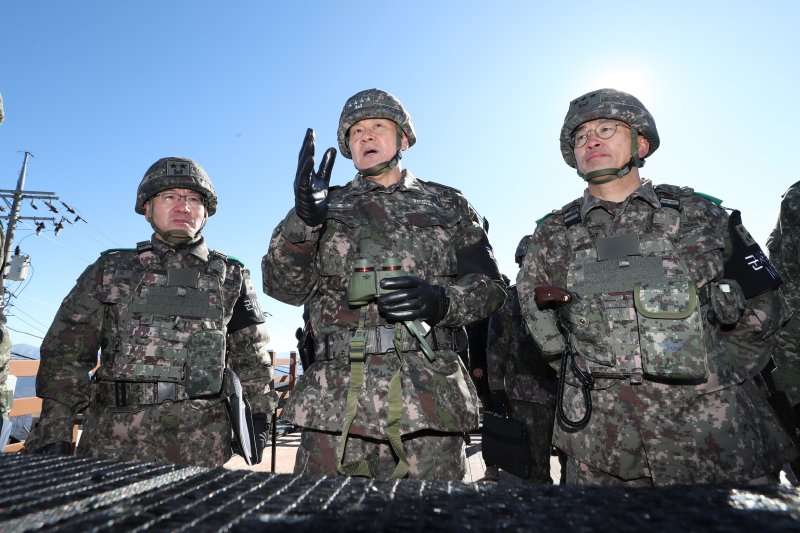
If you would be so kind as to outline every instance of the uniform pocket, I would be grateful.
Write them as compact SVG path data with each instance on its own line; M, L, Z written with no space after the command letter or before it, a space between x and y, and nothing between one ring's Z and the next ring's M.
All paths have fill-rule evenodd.
M709 375L707 356L703 339L702 317L698 303L696 286L686 278L666 281L637 284L634 293L634 303L637 313L643 372L650 377L665 380L704 381Z
M219 394L222 388L225 363L225 336L221 331L210 330L194 332L186 343L185 383L187 395L192 398Z

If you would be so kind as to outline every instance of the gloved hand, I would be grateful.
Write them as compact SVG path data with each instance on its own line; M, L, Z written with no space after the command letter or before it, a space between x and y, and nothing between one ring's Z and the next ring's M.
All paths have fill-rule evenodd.
M378 309L381 316L390 321L411 321L419 319L425 320L431 327L440 321L447 312L449 303L446 296L445 289L415 276L403 276L394 278L387 278L380 280L381 288L393 291L377 298Z
M505 416L511 416L511 403L505 390L494 390L490 392L491 410L496 413Z
M33 453L37 453L42 455L63 456L67 456L71 455L71 443L66 441L56 441L41 447L33 451Z
M252 416L254 429L256 449L256 452L254 464L257 464L261 462L263 455L263 451L268 445L271 435L270 415L262 413L257 413Z
M328 188L332 169L336 154L335 148L328 148L322 158L318 171L314 171L315 138L313 129L308 128L298 159L298 166L294 184L295 200L295 211L302 221L309 226L316 226L324 222L328 207Z

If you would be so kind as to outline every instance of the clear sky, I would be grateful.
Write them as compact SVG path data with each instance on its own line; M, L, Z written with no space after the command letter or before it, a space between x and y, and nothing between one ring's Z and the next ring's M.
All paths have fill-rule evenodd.
M800 3L792 1L706 1L634 2L473 0L384 2L141 0L135 2L4 0L0 6L0 85L7 119L0 129L0 189L14 189L26 149L35 155L29 162L26 190L54 192L89 222L69 225L56 237L49 222L40 237L32 234L33 223L19 225L15 239L32 264L28 282L6 284L13 295L9 321L14 342L39 345L60 303L82 271L106 248L130 247L150 236L149 224L133 211L136 188L147 167L161 157L175 155L194 158L208 171L220 196L219 209L203 231L211 247L240 258L251 268L276 351L294 349L294 329L301 323L300 309L278 303L262 294L260 264L272 231L293 204L292 184L300 145L307 126L316 129L319 151L334 145L338 117L347 98L359 90L376 86L397 95L413 117L419 141L402 160L418 177L459 188L491 225L489 234L502 271L515 278L514 250L521 236L532 231L536 219L582 194L584 183L561 159L557 138L570 100L595 88L612 87L636 94L655 116L662 143L641 173L655 182L685 185L724 199L724 206L741 209L746 226L763 246L774 223L781 195L797 178L798 67ZM355 173L350 160L338 157L331 182L345 184ZM55 215L24 203L22 216Z

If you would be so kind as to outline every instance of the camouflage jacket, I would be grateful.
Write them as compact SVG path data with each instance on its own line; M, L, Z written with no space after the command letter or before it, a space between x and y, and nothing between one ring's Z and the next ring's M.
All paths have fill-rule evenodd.
M194 332L219 329L224 337L224 365L237 373L255 413L270 413L275 404L269 387L272 376L271 358L267 350L268 336L248 272L239 261L209 250L203 239L187 246L175 247L153 237L149 243L143 243L139 250L112 250L104 254L81 274L75 286L63 301L41 347L41 361L36 383L37 395L44 399L43 417L25 446L31 449L59 440L68 440L73 416L92 406L92 412L100 412L114 400L100 394L116 380L138 382L160 381L124 374L137 364L147 371L168 366L168 355L173 355L172 364L186 352ZM192 294L210 294L199 304L218 313L219 323L207 318L199 325L179 316L162 316L156 311L148 314L135 309L133 303L157 296L153 286L162 285L198 287ZM163 380L177 382L178 398L199 412L222 401L231 388L227 379L221 391L198 399L186 399L185 375L180 374ZM172 283L166 281L173 271L201 272L197 280ZM134 346L126 348L121 342L132 319L139 322L134 331ZM145 406L153 402L128 395L126 404ZM183 373L192 372L190 357L186 356ZM99 363L94 379L91 383L87 375ZM212 285L218 287L212 292L207 292Z
M450 308L435 330L460 327L484 317L503 304L504 289L488 275L458 264L457 253L486 239L476 215L462 195L452 188L417 179L406 170L401 181L387 188L358 176L344 187L331 189L327 222L320 227L307 227L292 210L274 232L268 252L262 260L264 291L276 299L296 306L308 301L311 327L317 343L316 362L306 370L283 415L302 426L331 431L341 431L345 399L351 377L347 349L333 357L327 344L332 338L348 338L359 322L360 308L348 306L347 287L357 259L366 257L378 265L388 257L399 257L404 271L446 288ZM408 352L399 357L393 352L367 356L365 384L359 397L358 413L350 432L383 438L386 434L388 382L400 364L404 406L401 432L408 433L428 428L444 431L463 431L479 425L477 395L462 363L454 350L441 350L432 364L419 352ZM366 327L386 325L373 301L366 308ZM482 260L496 266L488 244L483 250Z
M771 470L792 447L760 394L752 391L748 381L766 365L770 339L786 317L786 305L779 289L745 301L737 282L722 279L729 234L727 213L716 204L686 188L653 185L646 181L621 203L604 202L588 193L540 222L533 235L517 281L520 302L530 331L537 331L536 322L555 312L539 312L533 297L535 287L547 285L570 289L575 297L557 316L569 333L568 344L579 367L590 370L596 380L591 395L593 412L586 427L575 430L556 423L553 442L570 456L624 479L652 476L656 483L711 482L752 479ZM575 371L567 367L562 404L568 420L577 421L587 412ZM734 407L717 397L752 395L750 408ZM733 427L739 427L741 442L724 440ZM735 333L721 331L719 323L724 321ZM743 454L733 462L729 454ZM671 208L664 195L675 200ZM763 454L765 447L776 453ZM717 418L724 409L724 421ZM620 235L623 240L607 240Z
M789 188L783 196L776 226L771 234L767 244L771 261L780 274L783 280L782 290L793 311L793 315L780 332L778 344L773 356L778 369L773 374L777 385L785 391L793 405L800 404L800 181Z
M556 385L556 373L544 360L538 348L529 334L523 322L516 287L512 285L506 291L507 295L504 305L489 317L487 340L487 351L489 384L490 390L505 390L510 399L532 402L547 405L553 405L555 401Z

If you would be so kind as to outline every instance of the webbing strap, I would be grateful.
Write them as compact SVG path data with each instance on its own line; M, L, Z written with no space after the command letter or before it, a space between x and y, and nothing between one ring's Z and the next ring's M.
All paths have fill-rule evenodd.
M358 396L363 387L365 379L365 356L364 352L365 340L366 306L363 306L360 311L358 326L350 342L350 383L347 394L344 419L339 444L337 467L337 471L343 475L354 476L375 477L368 462L363 460L348 464L343 464L349 430L357 413L357 404Z
M402 479L408 472L409 466L401 438L400 429L402 420L403 408L403 398L400 378L403 360L402 359L402 351L401 328L395 328L395 334L394 341L395 351L398 356L398 368L392 377L390 382L388 394L388 409L387 434L390 446L398 458L398 462L392 476L396 479Z
M359 323L350 343L350 363L351 374L346 403L344 420L339 445L337 469L340 474L351 476L360 476L374 478L375 474L369 462L364 459L344 465L344 458L349 431L357 413L357 400L365 380L364 334L366 318L366 305L360 310ZM403 410L403 398L401 382L402 356L402 329L397 326L393 340L394 347L400 361L397 369L390 380L388 395L388 407L387 434L390 446L399 460L393 472L392 477L399 480L408 474L409 466L400 433Z

